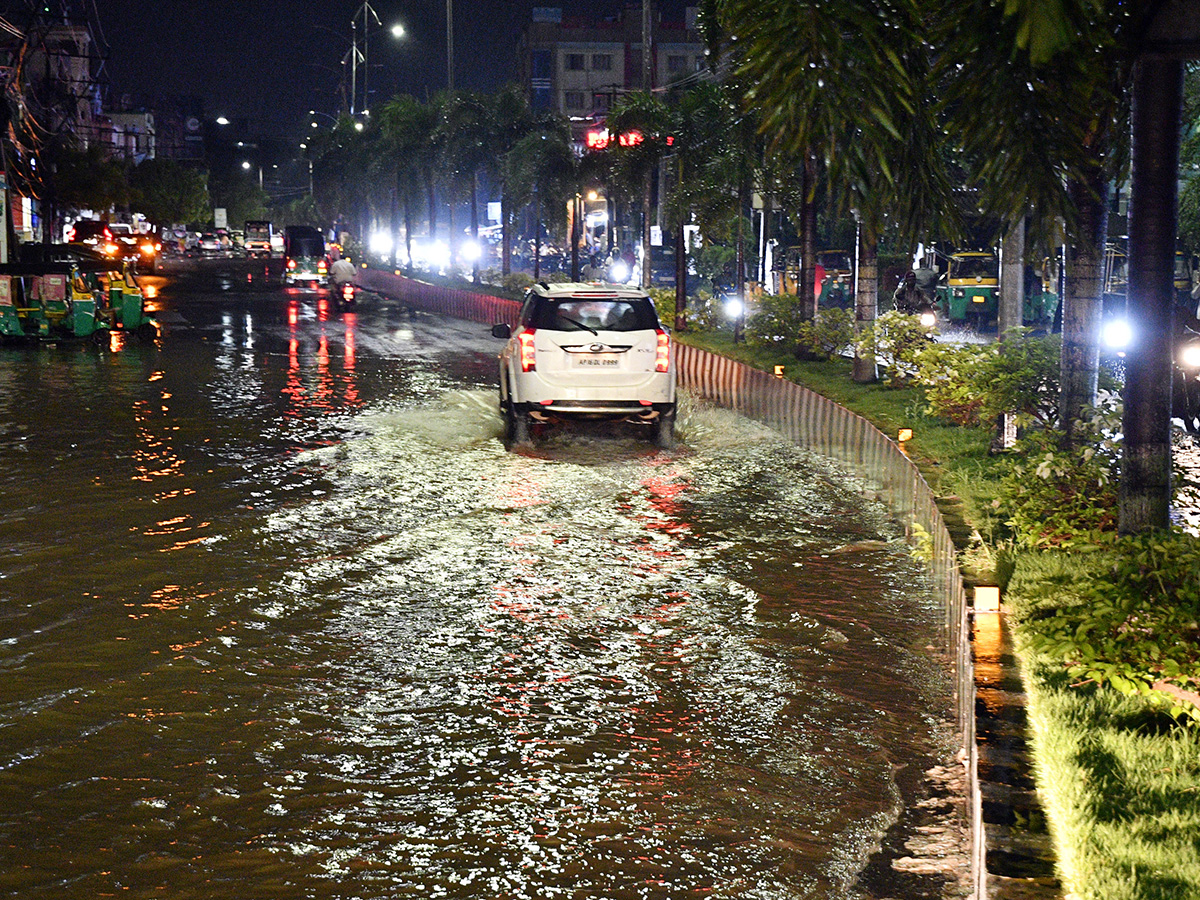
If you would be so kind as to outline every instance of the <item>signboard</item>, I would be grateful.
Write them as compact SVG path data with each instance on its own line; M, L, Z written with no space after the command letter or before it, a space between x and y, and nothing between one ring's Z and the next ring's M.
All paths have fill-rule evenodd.
M66 276L62 274L48 274L38 278L39 284L38 299L44 302L64 302L67 296L66 287Z
M3 275L0 278L0 306L12 306L11 276Z
M650 245L659 247L663 246L663 236L662 227L653 225L650 228Z
M498 201L489 201L487 204L487 216L490 221L496 222L500 222L501 218L501 203Z
M226 208L214 208L214 225L215 229L228 229L227 212Z

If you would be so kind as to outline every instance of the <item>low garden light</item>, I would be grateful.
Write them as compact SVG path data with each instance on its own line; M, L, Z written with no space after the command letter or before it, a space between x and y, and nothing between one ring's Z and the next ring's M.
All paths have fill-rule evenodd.
M973 610L977 613L998 613L1000 609L1000 587L993 585L975 585L974 594Z

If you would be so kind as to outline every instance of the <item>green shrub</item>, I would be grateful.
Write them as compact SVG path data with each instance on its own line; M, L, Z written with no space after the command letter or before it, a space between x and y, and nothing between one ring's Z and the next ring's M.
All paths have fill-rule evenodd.
M1019 627L1031 649L1062 665L1072 678L1109 685L1125 695L1141 694L1178 716L1188 716L1200 723L1200 708L1160 688L1166 684L1194 694L1200 686L1200 539L1186 534L1158 534L1121 538L1112 549L1113 562L1078 585L1076 601L1059 607L1051 614L1031 618Z
M980 424L980 411L984 404L975 375L987 350L986 344L961 344L933 343L920 349L917 358L917 370L914 381L926 389L927 413L960 425L972 426Z
M852 311L836 308L818 309L816 320L801 322L797 328L800 343L811 352L826 359L831 359L840 355L854 341L854 321Z
M1019 428L1034 425L1049 427L1056 421L1061 349L1061 338L1057 335L1032 337L1026 329L1020 329L993 343L956 345L927 343L918 348L915 358L916 367L915 382L926 387L930 413L961 425L978 425L992 423L1003 413L1013 414Z
M783 293L771 295L765 294L760 298L754 313L747 322L746 329L747 342L752 345L778 348L793 354L802 346L802 322L798 295Z
M1033 431L1018 440L1009 472L1002 480L1000 495L996 502L1006 514L1007 522L1018 546L1034 548L1067 548L1105 542L1115 530L1117 523L1118 497L1120 404L1114 395L1100 395L1100 406L1085 412L1082 435L1072 447L1063 447L1063 434L1049 429Z
M504 290L522 294L532 286L534 282L531 274L524 272L510 272L509 274L500 276L499 283Z
M931 344L929 330L920 323L919 317L892 310L882 314L859 335L856 348L860 355L874 357L884 370L883 381L891 385L905 385L913 381L919 370L918 354Z

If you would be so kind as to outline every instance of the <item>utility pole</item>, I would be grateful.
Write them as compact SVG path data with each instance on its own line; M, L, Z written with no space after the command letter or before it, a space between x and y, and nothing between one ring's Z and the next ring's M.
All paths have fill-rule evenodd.
M369 42L369 30L372 17L377 25L383 24L368 0L364 0L352 19L352 32L353 44L351 55L352 90L351 115L354 115L357 96L356 77L357 63L361 57L364 68L362 102L361 109L365 112L369 112L370 103L368 82L369 74L368 58ZM359 17L362 17L363 35L363 49L359 53L357 34Z
M652 9L651 0L643 0L642 5L642 90L649 93L653 87L652 80L652 66L651 62L652 42Z
M446 0L447 53L447 86L449 91L453 93L454 87L454 61L453 38L453 0Z

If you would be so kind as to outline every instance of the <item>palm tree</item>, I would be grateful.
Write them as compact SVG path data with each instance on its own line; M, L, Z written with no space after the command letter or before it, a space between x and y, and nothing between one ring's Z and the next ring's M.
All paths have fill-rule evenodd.
M478 206L478 187L479 175L494 151L489 142L492 119L488 104L480 94L460 91L444 94L440 107L441 115L438 127L441 164L444 166L451 192L451 258L455 259L456 239L453 222L453 198L467 191L470 211L472 239L478 244L479 221ZM472 261L472 276L474 281L479 281L479 258L477 254Z
M500 187L501 231L501 273L507 276L511 271L511 232L514 207L511 188L508 183L506 161L517 145L528 135L535 132L545 123L533 114L524 90L518 85L508 84L490 98L491 120L489 140L493 151L487 158L486 167L490 175L495 177Z
M384 105L379 114L379 118L383 139L381 146L384 158L389 160L393 172L396 198L403 210L406 270L411 277L413 270L412 248L414 207L431 195L433 188L434 155L432 151L432 137L437 121L436 111L431 105L421 103L409 95L399 95ZM398 236L398 229L393 226L393 233ZM431 239L433 223L430 221Z
M533 209L534 239L533 255L535 280L540 278L540 259L543 210L549 208L562 209L569 198L574 198L576 160L572 148L569 128L565 120L550 120L541 127L520 139L506 156L504 178L507 190L514 206L532 205Z
M815 317L814 266L815 201L819 163L837 167L847 134L895 131L893 80L898 71L891 42L895 37L895 9L904 9L908 0L883 5L873 0L843 0L837 4L808 0L715 0L715 16L731 39L725 46L733 51L732 68L744 103L756 110L769 152L793 163L800 183L799 227L803 249L803 270L799 286L801 314L806 320ZM871 152L870 164L880 171L889 171L883 141L871 141L864 149Z
M673 118L666 103L649 93L635 92L625 96L611 109L607 121L609 133L616 136L617 146L614 150L615 169L628 185L640 185L642 200L642 287L649 288L651 284L651 222L654 178L661 160L665 156Z

